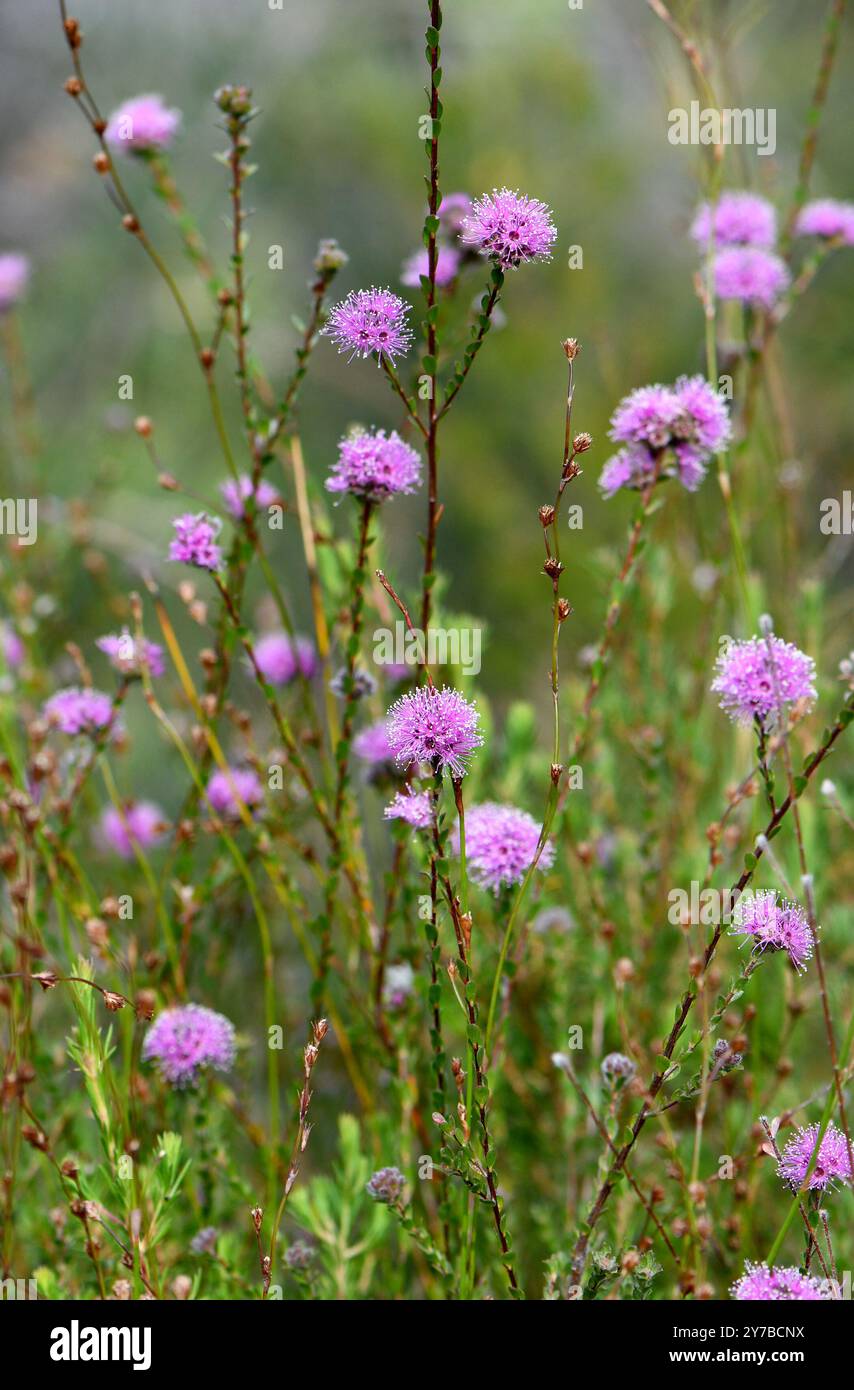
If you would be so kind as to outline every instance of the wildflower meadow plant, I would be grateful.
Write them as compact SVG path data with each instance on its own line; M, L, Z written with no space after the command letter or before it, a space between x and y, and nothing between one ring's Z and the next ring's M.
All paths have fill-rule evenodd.
M603 7L378 2L379 24L326 6L227 6L187 34L156 4L137 30L110 5L82 26L57 0L76 125L57 132L51 107L14 92L13 250L0 255L1 542L0 565L0 1284L33 1270L39 1300L415 1302L596 1301L613 1321L643 1302L632 1354L658 1355L648 1321L652 1303L837 1301L853 1256L851 910L854 684L846 526L827 538L818 521L843 484L851 440L842 379L853 206L834 197L827 114L843 4L815 42L815 79L786 63L778 161L702 142L689 158L662 135L632 146L584 65L606 52L633 100L667 66L666 91L736 89L779 20L723 26L713 4L633 6L630 44ZM605 1370L622 1342L589 1326ZM635 61L641 37L660 40L654 64ZM802 142L789 142L799 110L810 111Z

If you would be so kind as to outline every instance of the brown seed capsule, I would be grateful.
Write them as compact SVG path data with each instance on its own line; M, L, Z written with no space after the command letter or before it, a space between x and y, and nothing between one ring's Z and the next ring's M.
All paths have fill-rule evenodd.
M586 452L592 446L593 442L592 436L587 432L580 432L573 440L573 448L576 454Z
M614 969L615 980L619 983L625 983L632 979L635 972L635 968L632 961L626 957L622 957L616 963Z
M99 174L104 175L109 172L111 166L109 157L104 151L99 151L93 158L93 165L95 169Z
M64 82L64 89L68 95L76 99L81 95L83 89L82 84L76 76L71 76Z
M138 1018L142 1020L147 1020L152 1018L154 1014L156 1005L156 997L154 991L147 989L142 989L137 993L135 1003L135 1010Z
M102 995L106 1008L111 1012L118 1012L123 1008L128 1001L121 995L111 991L105 990Z
M158 474L157 480L158 484L162 489L170 491L177 491L180 485L177 479L170 473L163 471Z
M153 424L149 416L138 416L134 422L134 429L138 435L144 438L149 438L153 431Z
M543 570L546 575L553 579L557 579L562 573L564 569L562 562L553 556L549 556L545 562Z
M572 606L568 599L562 597L558 601L557 610L558 620L561 624L569 618L573 611Z
M71 1179L76 1179L79 1173L79 1169L77 1161L70 1157L64 1160L61 1165L61 1173L65 1176Z
M574 360L577 356L580 350L580 345L575 338L568 338L562 342L563 349L568 361Z
M216 359L216 355L213 349L209 347L205 347L201 350L200 359L202 365L205 370L209 370L214 364Z
M135 215L128 213L123 216L122 221L123 228L132 234L138 234L140 230L140 224Z
M540 507L538 512L541 523L544 529L548 528L553 524L555 517L555 509L553 505L549 504Z

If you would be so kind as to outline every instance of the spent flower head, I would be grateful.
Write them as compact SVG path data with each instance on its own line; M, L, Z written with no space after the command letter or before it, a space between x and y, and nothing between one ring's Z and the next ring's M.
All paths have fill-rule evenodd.
M405 1192L406 1180L401 1171L395 1167L387 1167L373 1173L366 1185L366 1191L377 1202L387 1205L397 1205Z

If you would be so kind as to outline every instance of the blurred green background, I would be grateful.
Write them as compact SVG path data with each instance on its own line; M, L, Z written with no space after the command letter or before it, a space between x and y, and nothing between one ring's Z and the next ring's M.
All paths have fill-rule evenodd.
M440 563L451 576L453 609L482 614L490 635L480 682L497 701L528 695L546 704L546 683L532 652L532 615L541 614L544 652L548 626L536 507L553 495L562 445L565 335L581 339L575 422L597 440L573 499L584 506L584 529L572 534L566 590L575 604L573 644L578 651L594 638L630 509L625 498L603 503L594 484L607 455L607 418L620 396L636 385L703 368L702 315L691 285L696 263L687 229L706 173L705 151L667 143L667 112L695 95L675 40L641 0L589 0L578 10L561 0L452 0L445 6L442 188L475 194L504 183L546 200L554 209L560 234L553 263L511 274L503 304L508 324L491 338L443 434ZM398 283L401 263L417 246L423 213L424 0L284 0L281 12L263 1L80 0L86 75L104 111L141 91L159 91L184 117L172 167L221 267L227 267L226 172L211 156L224 144L211 94L224 80L251 83L263 112L252 131L259 172L249 185L252 346L274 383L283 382L298 338L290 316L304 310L310 263L319 237L335 236L351 255L339 288ZM92 136L61 87L70 67L54 3L3 5L0 80L3 149L0 247L27 249L35 268L22 328L37 395L44 444L37 487L66 501L87 498L97 519L92 541L112 555L109 585L97 582L72 553L56 583L70 634L82 642L104 629L104 595L134 586L141 564L153 565L167 588L181 577L162 562L176 500L157 488L152 467L129 424L138 412L155 418L160 460L192 494L212 498L223 473L203 391L176 309L137 245L124 234L91 163ZM792 429L784 447L769 435L734 465L737 500L752 563L765 575L781 631L801 578L817 571L832 584L831 656L845 654L850 603L844 585L850 537L829 545L818 529L818 500L841 492L854 440L852 279L854 252L838 254L784 328L780 373ZM749 149L728 150L724 183L763 190L784 208L790 199L826 6L718 1L677 6L714 64L719 102L777 109L777 156L762 159ZM317 350L299 412L309 470L322 480L340 433L355 419L392 428L400 419L387 385L369 363L348 364L323 342ZM847 22L813 176L815 194L851 195L851 22ZM694 497L681 496L659 535L662 543L683 546L686 578L697 564L721 558L720 496L712 480ZM138 164L124 170L154 242L168 259L202 325L212 321L205 293ZM388 543L395 574L415 576L423 500L395 504ZM687 583L671 600L690 655L704 598ZM239 441L226 346L219 369L235 443ZM796 529L796 545L781 549L776 520L785 507ZM293 603L307 624L306 599L295 552ZM117 377L133 375L134 403L119 403ZM267 269L267 247L284 246L284 270ZM582 247L583 269L567 269L569 247ZM473 300L483 279L476 271L461 292ZM274 561L288 569L287 543Z

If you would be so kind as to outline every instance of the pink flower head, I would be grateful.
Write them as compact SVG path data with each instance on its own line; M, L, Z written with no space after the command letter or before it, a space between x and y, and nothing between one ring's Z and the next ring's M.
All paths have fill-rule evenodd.
M726 404L701 375L680 377L672 387L657 384L636 389L621 401L612 415L610 435L614 441L626 446L606 462L598 483L606 497L611 497L621 488L643 489L654 480L657 468L661 476L676 476L687 490L694 491L703 480L710 456L728 446L731 430Z
M125 628L121 634L109 634L97 639L95 645L106 654L112 667L121 674L128 677L140 675L144 664L152 678L163 676L165 668L163 648L159 645L143 639L141 652L135 637Z
M460 777L466 772L466 760L484 742L478 728L479 715L476 705L467 701L463 695L449 687L422 686L400 697L388 710L388 740L399 768L405 768L415 763L428 762L438 769L450 771L453 776Z
M459 271L461 260L460 254L455 248L439 245L436 266L436 285L443 288L454 281ZM408 287L417 288L421 287L421 279L429 277L429 261L427 249L423 248L408 258L401 271L401 283Z
M220 489L226 509L235 520L241 520L246 514L246 503L252 494L252 478L247 474L242 474L237 481L229 479L221 484ZM258 483L254 497L256 510L265 510L280 500L280 494L272 484L262 478Z
M820 1144L815 1164L807 1185L809 1191L832 1189L837 1182L849 1183L853 1177L846 1136L832 1121L826 1129ZM815 1123L805 1128L801 1128L790 1137L782 1151L777 1171L779 1176L794 1190L800 1189L804 1183L817 1142L820 1129L819 1124Z
M286 685L299 676L310 680L317 670L317 660L314 646L308 638L298 636L293 639L285 632L274 632L265 635L256 642L254 649L257 663L265 680L274 685Z
M209 1068L226 1072L233 1066L235 1054L235 1030L230 1021L219 1013L195 1004L190 1004L166 1010L160 1014L146 1033L142 1051L143 1061L154 1061L164 1081L177 1088L196 1085L202 1071Z
M134 844L145 850L161 842L167 829L166 818L161 808L152 801L131 802L125 807L122 814L112 805L104 809L98 828L96 838L103 847L111 850L124 859L134 858Z
M191 565L211 571L217 571L222 565L222 551L216 542L221 529L221 521L202 512L197 514L186 513L172 521L176 536L170 544L169 560Z
M30 274L30 263L27 257L19 253L7 253L0 256L0 313L8 311L22 298L26 290Z
M461 240L463 245L475 248L481 255L493 259L502 270L517 268L523 263L549 259L557 234L550 208L544 203L504 188L475 200L470 214L464 218Z
M462 231L465 218L473 212L473 202L467 193L458 192L445 195L440 202L438 213L440 224L440 233L449 236L459 236Z
M328 491L336 493L348 492L359 497L380 501L397 494L407 494L415 491L420 482L421 462L418 453L401 439L395 430L388 437L383 429L371 432L363 431L346 437L339 443L339 455L325 484Z
M224 770L218 769L212 774L207 785L207 796L215 811L224 816L234 819L239 818L241 813L240 803L250 810L262 803L264 794L260 780L254 770L250 768L230 767L227 774ZM239 800L235 800L235 792Z
M776 241L776 212L772 204L760 196L744 191L723 192L714 207L714 243L717 248L732 246L751 246L770 249ZM702 203L689 232L701 251L707 249L710 233L710 204Z
M748 724L757 718L763 721L778 719L783 706L804 700L810 708L816 699L814 661L796 647L775 636L730 643L716 661L716 675L710 689L720 696L720 706L734 722Z
M355 737L353 741L353 749L357 756L369 764L377 765L394 762L394 753L389 741L388 723L385 718L362 729Z
M10 624L0 621L0 651L2 651L2 659L10 670L17 669L23 662L25 655L25 649L24 644L20 636Z
M465 817L466 855L467 868L472 880L498 894L501 888L520 883L534 860L542 827L531 815L513 806L487 802L469 807ZM547 842L538 861L538 868L545 871L554 863L554 845ZM460 852L459 827L457 823L452 833L452 843L456 854Z
M425 792L417 792L410 788L405 791L396 793L392 801L384 808L384 817L389 820L396 819L402 820L417 830L428 828L432 822L432 812L429 794Z
M57 692L44 703L43 710L44 717L66 735L94 734L110 727L114 717L113 701L110 696L100 691L90 688L68 687Z
M396 358L406 354L414 337L407 321L411 306L389 290L373 288L369 290L353 291L330 311L328 322L322 331L334 341L340 352L365 358L376 352L378 364L384 356L393 364Z
M744 1274L731 1288L732 1297L739 1301L810 1301L829 1300L832 1296L825 1282L801 1273L796 1267L772 1267L747 1261Z
M800 236L815 236L826 240L840 238L844 244L850 246L854 245L854 203L840 201L833 199L820 199L807 203L798 216L795 228L796 234Z
M798 904L777 897L776 891L769 890L741 896L735 906L730 934L745 936L752 939L755 950L785 950L798 972L803 973L813 953L813 934L806 914Z
M181 114L179 110L166 107L161 96L154 94L145 94L127 101L111 115L105 133L105 140L116 148L135 153L145 153L163 150L169 147L180 124Z
M734 300L768 309L772 309L790 284L790 274L784 262L779 256L757 247L728 247L719 252L714 261L714 283L716 296L723 300Z

